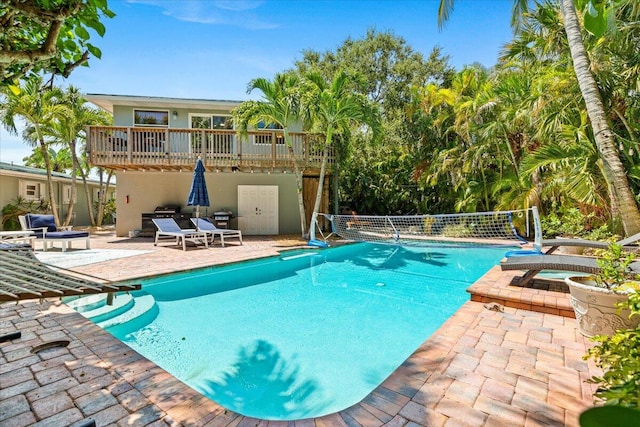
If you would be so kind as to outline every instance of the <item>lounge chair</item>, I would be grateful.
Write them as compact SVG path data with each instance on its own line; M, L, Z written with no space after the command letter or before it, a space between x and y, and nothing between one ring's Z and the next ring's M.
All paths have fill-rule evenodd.
M184 249L186 252L186 241L191 241L197 244L203 242L208 249L207 233L193 229L181 229L177 222L172 218L155 218L151 219L157 228L154 245L155 247L161 238L166 237L175 238L175 242L178 246L182 240L183 251Z
M565 246L601 249L607 249L611 242L606 242L583 239L548 239L542 241L542 247L550 247L544 254L550 254L560 247ZM626 250L633 250L640 249L638 242L640 239L640 233L636 234L616 242L617 244L621 246Z
M503 271L516 270L522 270L526 271L519 283L522 286L527 285L541 270L554 270L595 274L600 271L600 267L597 262L597 259L592 257L567 255L552 255L545 254L541 255L537 255L510 257L503 259L500 265ZM630 266L630 270L640 273L640 261L635 261Z
M238 238L241 246L243 244L242 239L242 234L240 230L226 229L222 229L218 228L212 223L208 219L202 218L191 218L191 220L199 231L201 231L211 235L211 244L213 244L216 235L220 235L221 245L223 248L225 244L225 238Z
M43 251L46 252L49 247L53 247L53 243L58 242L62 243L62 252L64 252L72 247L72 242L84 240L86 245L86 249L90 249L90 237L88 232L84 231L73 231L70 226L65 226L57 227L53 215L35 214L27 214L18 216L21 226L24 231L33 231L33 235L38 240L42 241L43 245Z

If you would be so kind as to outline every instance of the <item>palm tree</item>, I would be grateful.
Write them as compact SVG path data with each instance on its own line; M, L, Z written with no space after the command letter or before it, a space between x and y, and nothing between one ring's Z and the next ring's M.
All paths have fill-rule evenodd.
M261 123L267 125L279 125L283 130L284 138L294 169L301 225L302 237L305 238L307 234L306 218L303 195L303 176L290 137L289 130L291 126L303 120L303 114L300 103L299 88L300 78L294 73L283 74L279 73L274 76L273 82L263 78L258 78L251 81L248 86L248 94L257 89L262 92L263 100L259 101L248 101L244 102L234 110L234 117L240 133L245 135L249 126L256 127Z
M506 176L514 175L517 180L517 164L512 143L517 143L517 138L513 138L500 126L507 117L501 117L504 113L502 93L496 91L495 81L486 70L479 67L467 67L453 77L451 88L437 89L432 85L417 93L422 113L431 116L436 127L445 129L445 133L440 137L440 147L434 151L429 167L422 167L421 173L427 181L434 185L442 175L451 185L455 192L451 195L457 200L455 209L461 211L492 210L493 190L495 183ZM519 91L518 87L513 87L514 91ZM512 118L509 123L517 123ZM518 130L519 126L514 126L514 131Z
M353 126L367 125L374 131L374 135L378 135L380 124L380 118L378 112L366 98L348 89L352 86L353 78L343 71L339 71L334 77L330 84L318 73L312 73L306 76L306 80L311 84L310 97L307 101L311 119L314 125L314 129L325 135L325 140L322 147L323 151L319 180L311 221L311 231L310 240L315 240L315 225L320 207L328 157L329 149L334 142L335 136L343 140L348 140Z
M68 147L72 160L72 178L71 193L66 217L64 222L66 226L71 222L75 203L77 199L76 188L76 178L79 174L83 182L90 220L92 225L101 225L101 207L98 208L98 220L95 218L91 201L90 189L87 180L87 174L78 157L78 141L83 138L85 130L88 125L106 125L110 123L110 119L100 111L87 107L87 102L82 96L79 90L72 86L70 86L64 91L62 101L65 108L57 120L46 127L45 131L59 143Z
M22 118L28 126L32 127L41 151L47 173L47 177L49 201L56 225L60 225L58 213L58 208L53 185L51 164L48 145L43 131L43 127L53 122L61 113L64 107L60 105L61 92L58 88L42 89L42 80L39 76L26 81L23 87L17 93L5 87L3 91L4 98L0 106L0 121L10 134L17 134L16 118Z
M564 20L566 34L574 69L591 124L597 148L603 164L604 177L607 183L612 212L614 217L619 217L627 235L634 234L640 231L640 213L632 192L616 146L613 134L608 122L604 105L595 78L590 69L590 63L583 42L574 0L559 0L561 10ZM454 0L440 0L438 15L438 22L441 27L453 10ZM528 9L528 0L514 0L512 23L516 23L524 11Z
M48 150L50 159L51 167L53 172L65 173L72 168L72 159L68 149L62 148L56 151L56 150L50 146ZM42 169L46 169L45 162L40 149L34 149L30 156L23 158L23 161L26 166Z

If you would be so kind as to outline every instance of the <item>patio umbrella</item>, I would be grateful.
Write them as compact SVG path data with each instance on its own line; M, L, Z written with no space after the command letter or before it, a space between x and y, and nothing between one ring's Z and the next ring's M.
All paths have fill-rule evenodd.
M204 175L205 169L202 160L198 158L194 172L192 183L187 203L187 206L196 206L196 218L199 218L199 210L200 206L208 207L210 204Z

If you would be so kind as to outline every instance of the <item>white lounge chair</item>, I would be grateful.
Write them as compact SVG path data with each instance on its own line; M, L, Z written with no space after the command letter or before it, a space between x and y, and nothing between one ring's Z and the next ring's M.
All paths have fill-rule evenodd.
M191 218L191 220L199 231L201 231L211 235L211 243L213 244L216 235L220 236L221 246L224 247L225 243L225 238L238 238L241 246L243 244L242 239L242 234L240 230L226 229L222 229L218 228L212 223L208 219L202 218Z
M203 242L208 249L208 237L207 233L193 229L181 229L177 222L172 218L155 218L151 219L158 229L156 232L154 246L156 246L161 238L168 237L175 238L175 242L178 246L182 240L183 251L184 249L186 252L186 242L191 241L197 244Z
M542 241L542 247L550 247L544 254L550 254L560 247L565 246L599 249L607 249L611 243L584 239L572 239L569 238L565 239L548 239ZM640 249L638 242L640 239L640 233L638 233L616 242L618 245L622 246L624 250L633 250Z
M576 272L595 274L599 273L601 270L596 258L583 256L567 255L556 255L543 254L537 255L511 257L503 259L500 265L502 271L517 270L526 271L519 282L519 286L524 286L530 282L537 274L544 270ZM640 273L640 261L634 261L629 267L631 271Z

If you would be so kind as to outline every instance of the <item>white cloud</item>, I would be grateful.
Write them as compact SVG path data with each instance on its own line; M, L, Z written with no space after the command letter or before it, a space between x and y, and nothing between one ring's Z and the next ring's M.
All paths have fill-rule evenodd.
M218 8L229 10L242 11L256 9L262 5L265 1L241 0L218 0L214 2Z
M131 3L136 3L149 5L161 8L164 14L181 21L213 25L225 25L238 27L253 30L261 30L279 28L278 24L266 21L255 11L263 5L263 1L240 0L236 1L216 0L212 1L198 0L166 1L152 0L127 0Z

